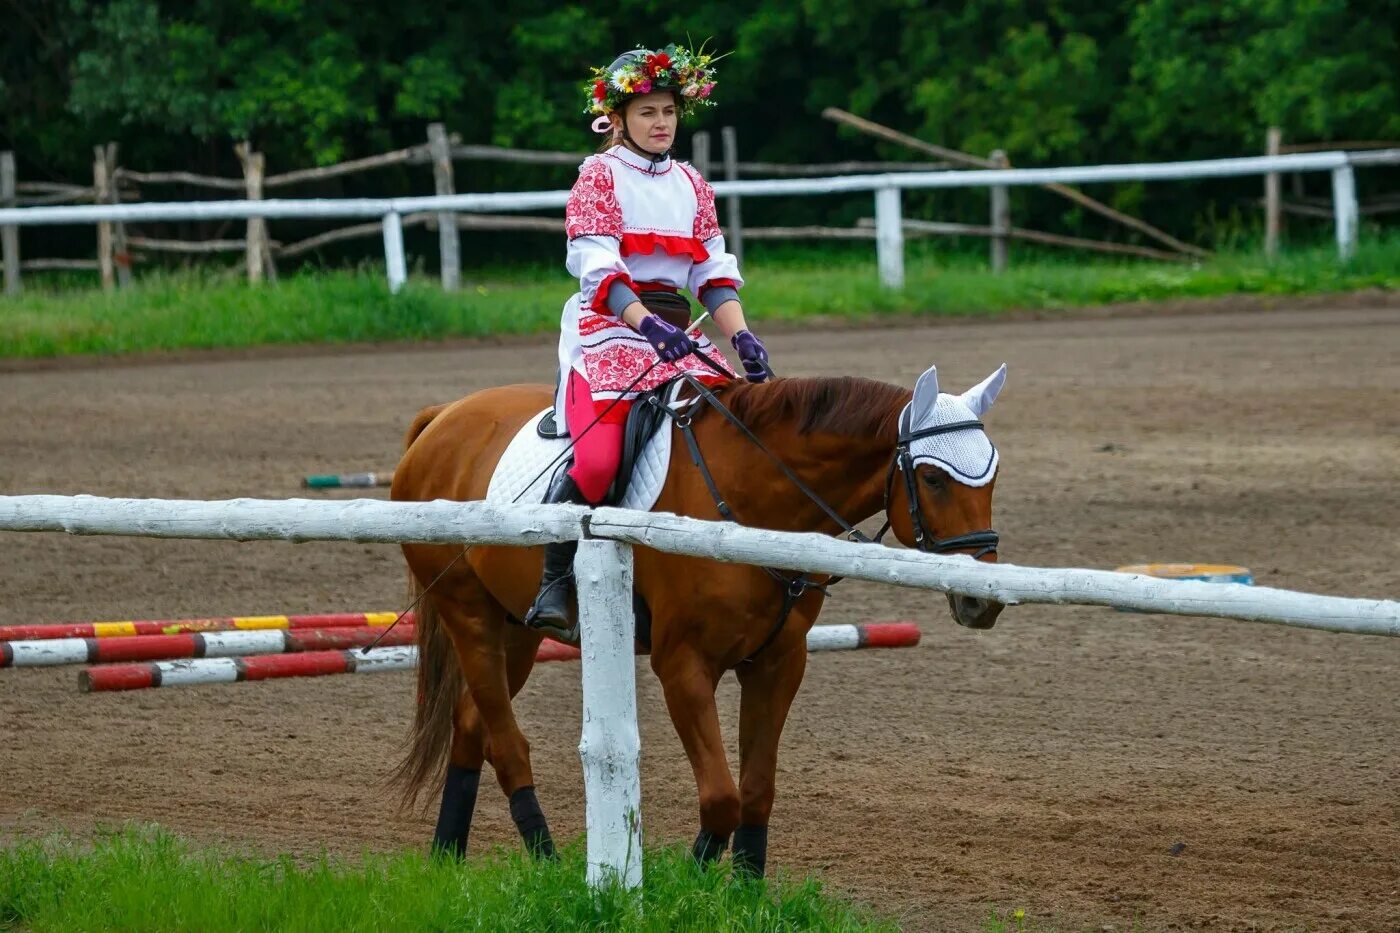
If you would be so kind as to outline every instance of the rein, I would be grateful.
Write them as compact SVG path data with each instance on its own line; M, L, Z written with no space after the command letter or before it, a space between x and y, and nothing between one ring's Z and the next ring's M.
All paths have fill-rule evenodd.
M787 479L847 532L848 539L869 543L870 539L849 524L779 458L701 382L688 374L683 377L706 403L722 414L742 435L777 465ZM763 571L783 589L783 600L778 617L761 644L739 663L750 663L777 639L797 602L811 589L818 589L825 593L828 587L840 581L841 577L831 577L821 584L805 573L789 578L776 568L762 567ZM683 437L693 462L699 471L722 518L727 521L739 523L721 494L694 435L691 414L669 413Z

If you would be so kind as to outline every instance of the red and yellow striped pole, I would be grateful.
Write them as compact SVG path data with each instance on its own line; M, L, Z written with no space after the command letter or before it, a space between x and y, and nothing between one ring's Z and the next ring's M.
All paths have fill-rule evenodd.
M355 626L383 626L392 623L398 615L394 612L348 613L204 618L196 619L150 620L68 623L46 623L23 625L0 626L0 642L66 638L96 638L226 631L316 629ZM409 613L404 619L405 623L413 623L413 614Z

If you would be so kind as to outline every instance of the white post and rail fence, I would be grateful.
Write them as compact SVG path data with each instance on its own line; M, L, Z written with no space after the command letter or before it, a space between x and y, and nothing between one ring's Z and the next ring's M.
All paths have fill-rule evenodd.
M640 751L636 714L632 605L632 548L638 546L680 555L819 573L989 599L1009 605L1036 603L1109 606L1150 612L1264 622L1337 632L1400 637L1400 601L1342 598L1261 587L1168 580L1097 570L1022 567L844 541L817 534L786 533L662 514L607 508L590 510L569 506L499 506L482 502L426 502L263 500L194 501L33 495L0 497L0 531L59 531L81 535L117 535L188 539L319 541L531 546L553 541L580 540L577 562L583 662L583 729L579 748L584 767L589 881L594 884L619 882L632 889L641 884Z
M948 232L945 225L903 219L902 191L973 188L1001 191L1009 187L1125 182L1151 182L1329 171L1332 182L1332 215L1340 260L1347 261L1357 248L1359 214L1354 177L1354 168L1400 164L1400 148L1367 152L1331 151L1197 161L1054 168L902 172L824 177L718 181L713 188L731 204L730 220L738 221L737 198L828 195L870 192L874 197L873 233L881 282L885 287L902 288L904 281L904 241L907 234ZM282 199L15 207L0 207L0 232L24 226L75 224L115 224L161 221L265 220L279 218L376 218L382 227L389 290L396 292L405 284L408 266L401 233L406 218L423 219L447 215L558 209L565 207L570 192L558 191L479 193L376 199ZM1042 239L1050 235L1009 228L998 194L996 214L989 229L967 226L969 232L989 232L996 239ZM550 218L520 218L521 222L558 223ZM870 231L847 231L867 237Z

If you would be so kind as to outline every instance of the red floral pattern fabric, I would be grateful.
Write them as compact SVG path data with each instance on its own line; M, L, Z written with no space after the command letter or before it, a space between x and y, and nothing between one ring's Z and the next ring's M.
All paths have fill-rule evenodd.
M692 167L686 166L686 173L695 188L697 203L697 209L693 227L694 236L703 243L721 234L721 230L717 218L714 191L710 184Z
M579 319L579 330L585 345L583 360L586 379L595 397L626 394L629 398L659 386L684 373L693 375L710 384L721 381L715 372L692 357L687 357L675 364L657 363L656 352L644 338L616 318L583 311ZM708 339L701 338L702 352L725 372L733 372L722 354ZM654 363L655 367L634 387L631 383Z
M583 236L604 236L621 238L623 231L622 209L617 197L611 172L600 160L590 159L585 162L573 187L566 208L566 235L571 239Z

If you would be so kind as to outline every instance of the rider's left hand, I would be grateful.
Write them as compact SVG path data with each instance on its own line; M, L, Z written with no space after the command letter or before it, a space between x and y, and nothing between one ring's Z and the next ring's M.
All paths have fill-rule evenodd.
M763 383L771 374L771 370L768 366L768 354L762 342L748 330L741 330L731 338L731 344L738 353L745 372L746 379L752 383Z

